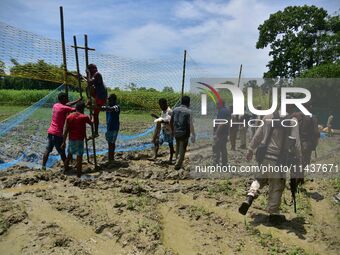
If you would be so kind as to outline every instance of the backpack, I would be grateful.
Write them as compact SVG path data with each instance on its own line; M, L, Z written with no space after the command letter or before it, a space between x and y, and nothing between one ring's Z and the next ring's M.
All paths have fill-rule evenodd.
M293 114L292 117L294 117L298 120L299 128L299 132L302 150L310 150L312 151L316 149L320 137L320 133L318 127L318 120L316 116L312 116L312 117L304 115L302 112L298 112Z

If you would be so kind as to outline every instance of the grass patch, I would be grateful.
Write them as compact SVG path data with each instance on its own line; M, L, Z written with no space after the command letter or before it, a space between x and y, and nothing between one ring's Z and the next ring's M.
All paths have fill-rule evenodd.
M0 105L0 121L2 121L15 114L25 109L27 108L24 106L20 106L4 105Z
M204 216L208 216L212 213L208 211L208 210L201 206L189 206L187 209L188 215L189 213L190 218L197 220L202 217Z
M138 211L140 212L146 210L147 207L151 205L151 202L150 198L144 195L142 195L142 196L134 198L128 198L126 208L129 210L134 211Z
M269 233L262 233L256 228L250 225L246 229L253 237L257 239L258 243L264 248L268 250L267 254L273 255L278 254L300 255L305 255L306 253L303 249L295 246L291 247L288 246L288 247L277 238L275 238Z
M140 232L144 232L148 235L153 237L154 240L159 240L161 236L161 227L159 223L153 221L141 219L138 221L137 227L137 231Z
M332 180L332 185L338 193L340 190L340 178L337 178Z
M296 247L292 248L288 253L288 255L302 255L306 254L304 250L300 248Z
M180 93L172 92L146 91L126 91L110 90L109 88L108 95L113 93L117 95L118 102L123 109L136 110L144 111L147 110L159 112L158 100L161 98L166 98L170 106L175 105L180 98ZM30 90L26 89L22 90L6 89L0 89L0 100L1 104L12 105L17 105L28 106L33 104L52 92L55 90ZM79 96L78 92L70 91L69 96L70 100L74 100L80 97ZM48 99L48 103L56 102L58 93L57 90L55 94L50 96L52 97Z
M215 184L209 187L208 186L208 191L209 195L215 194L217 193L221 193L225 195L229 195L231 191L235 190L233 189L231 181L227 180L221 180L223 181L219 181Z

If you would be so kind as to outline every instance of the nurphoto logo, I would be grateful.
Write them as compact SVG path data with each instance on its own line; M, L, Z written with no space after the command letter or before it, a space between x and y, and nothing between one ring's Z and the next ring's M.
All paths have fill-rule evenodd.
M281 93L279 98L279 90L277 87L273 87L271 92L272 98L272 103L270 109L255 109L253 101L253 88L249 87L247 89L247 105L249 112L256 116L262 116L274 113L278 107L278 102L280 97L280 116L287 116L287 105L296 106L304 115L313 116L303 104L309 102L311 98L311 95L310 91L304 88L294 87L283 87L279 89ZM233 108L232 115L245 115L244 95L243 92L238 86L219 83L212 85L202 82L196 82L201 85L198 88L201 92L201 115L207 115L208 110L207 103L208 94L218 109L224 106L224 104L220 94L217 90L227 90L232 94ZM272 126L274 126L276 122L280 122L282 127L293 127L297 125L297 121L294 119L286 119L272 118L265 121L270 121ZM233 122L233 120L223 119L213 119L213 128L217 125L225 125L229 123L231 125L246 125L246 121L245 119L241 122ZM264 125L264 121L260 118L252 118L247 121L248 127L260 127ZM292 93L305 95L304 97L294 98L289 98L288 95Z

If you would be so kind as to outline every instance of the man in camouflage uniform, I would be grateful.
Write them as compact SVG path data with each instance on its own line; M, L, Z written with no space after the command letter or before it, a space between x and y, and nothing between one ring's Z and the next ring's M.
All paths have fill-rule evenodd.
M269 119L278 119L280 115L276 112L273 114L268 115L263 118L265 124L261 127L258 128L248 147L248 151L246 158L249 162L252 158L254 153L260 144L265 144L268 136L267 150L261 166L275 166L279 164L280 160L285 153L285 145L289 135L295 138L295 145L298 159L301 160L301 150L298 124L294 127L290 128L282 127L280 122L276 121L273 128L272 123ZM281 198L285 187L285 172L266 172L257 176L252 183L248 192L246 200L242 204L239 209L240 214L245 215L253 201L259 194L259 190L265 185L269 185L268 195L267 210L269 214L269 220L273 223L278 223L285 219L282 215L279 214L279 210L281 202ZM290 109L287 108L288 113L291 113ZM298 123L296 119L294 120Z

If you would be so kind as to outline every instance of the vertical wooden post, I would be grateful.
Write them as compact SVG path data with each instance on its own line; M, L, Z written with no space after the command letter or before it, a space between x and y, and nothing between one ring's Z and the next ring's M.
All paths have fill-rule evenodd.
M240 82L242 70L242 65L241 63L240 67L238 81L238 87L240 87Z
M77 73L78 83L79 91L81 99L82 100L83 100L82 91L81 82L81 78L79 64L78 51L77 40L75 34L73 37L74 43L75 55L76 65ZM89 152L88 149L88 145L87 136L85 140L86 152L87 160L90 164Z
M184 50L184 55L183 66L182 81L181 96L182 97L183 97L184 91L185 79L186 63L186 56L187 52L188 51Z
M68 97L68 92L67 75L67 65L66 52L65 43L64 26L63 8L64 7L60 6L60 18L61 30L61 34L62 50L63 62L64 78L65 92L67 95Z
M74 44L75 54L76 66L78 78L78 83L79 91L81 99L83 99L82 92L81 82L80 71L79 65L78 50L76 37L75 35L73 36Z
M85 58L87 74L87 78L88 82L90 80L90 76L88 68L89 63L88 54L88 39L87 34L84 35L85 47ZM94 127L92 122L91 128L92 138L93 147L93 151L94 159L95 169L97 169L96 149L95 144ZM86 92L89 100L90 106L90 114L91 118L93 116L92 105L92 101L91 90ZM88 88L89 90L89 87Z

